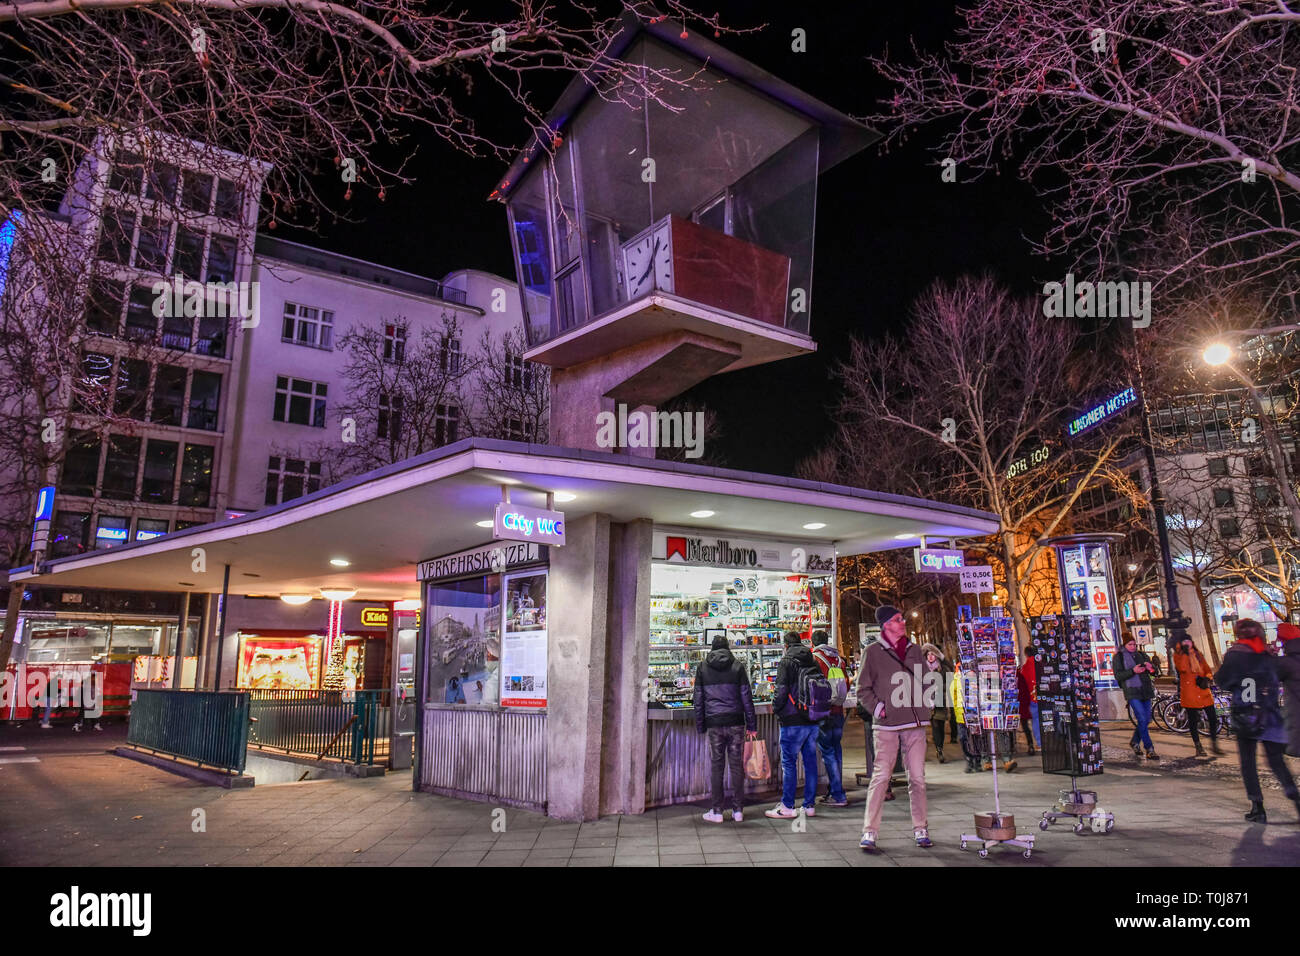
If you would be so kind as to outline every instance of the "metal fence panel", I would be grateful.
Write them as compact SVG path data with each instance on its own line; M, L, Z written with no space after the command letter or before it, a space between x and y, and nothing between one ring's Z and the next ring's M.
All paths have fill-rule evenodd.
M249 695L244 692L224 692L161 689L139 691L130 713L127 741L132 745L193 760L205 765L242 773L245 767L249 722Z
M433 708L426 709L422 734L421 787L428 789L494 798L541 807L546 803L546 716L542 714Z

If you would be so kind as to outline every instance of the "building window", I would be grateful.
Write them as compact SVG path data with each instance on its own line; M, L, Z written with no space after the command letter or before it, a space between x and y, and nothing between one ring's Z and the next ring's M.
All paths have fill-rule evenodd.
M110 189L139 196L143 177L144 161L139 155L131 153L122 153L113 166L110 175Z
M127 543L130 519L126 517L101 514L97 520L95 535L95 548L109 548L118 546Z
M187 279L198 280L202 274L205 234L178 225L173 272Z
M168 504L175 504L175 481L178 450L178 443L171 441L162 441L150 438L146 447L143 479L141 489L141 500L146 502Z
M139 541L149 540L168 533L170 523L165 519L151 519L142 518L137 519L134 540Z
M85 322L88 331L113 338L119 334L122 320L123 304L126 295L124 282L97 276L92 278L88 297Z
M332 349L333 312L287 302L284 306L282 341L317 348Z
M233 238L213 234L210 239L205 281L210 282L229 283L235 281L236 243Z
M1254 455L1246 458L1247 472L1248 477L1273 477L1273 472L1270 461L1261 455Z
M384 362L403 363L406 342L407 330L405 326L389 324L385 326L383 358Z
M460 370L463 356L461 350L460 339L444 336L440 356L440 367L442 372L451 375L458 374Z
M146 404L150 372L149 364L141 359L122 358L119 363L118 382L114 405L114 412L121 416L142 420L145 416Z
M209 174L186 170L183 175L182 194L182 202L186 209L202 214L206 214L210 211L212 200L213 177Z
M203 315L199 318L195 350L197 354L220 358L226 358L227 329L229 321L227 317Z
M151 420L156 424L178 426L182 425L187 370L179 366L159 365L156 373L151 412Z
M242 220L243 214L243 190L237 183L221 177L217 182L216 199L214 214L222 218L233 220Z
M519 419L515 419L511 418L506 420L506 439L516 441L532 441L535 433L535 429L531 423L526 423Z
M1226 458L1215 458L1207 460L1208 472L1211 477L1223 477L1229 475L1228 462Z
M147 216L142 219L137 244L135 265L139 270L163 275L166 271L170 239L170 224L162 219Z
M190 392L187 427L212 431L216 431L218 427L220 393L222 376L217 373L196 370L193 374Z
M75 431L70 434L68 449L64 456L62 479L59 489L64 495L90 497L94 495L97 483L101 449L101 439L96 433L88 431Z
M506 384L516 389L525 390L531 389L532 383L532 367L521 357L507 352L506 359Z
M97 254L98 258L124 266L130 266L136 215L128 211L116 211L104 213L100 241Z
M179 181L179 170L174 165L159 162L153 165L148 174L145 181L146 190L145 199L160 199L169 204L175 203Z
M378 438L396 441L400 438L403 403L403 395L381 391L379 395L378 410Z
M460 410L455 404L436 404L435 409L435 444L440 446L457 441L460 415Z
M269 505L279 504L316 491L320 489L321 463L299 459L276 456L270 456L268 464L265 503Z
M285 376L278 376L277 380L273 419L277 421L323 428L325 424L327 385L306 380L292 379Z
M1214 502L1216 507L1230 507L1234 505L1234 494L1232 488L1214 488Z
M82 364L82 373L73 396L73 407L75 411L101 415L105 414L111 404L109 400L111 388L113 360L111 356L91 352L83 353Z
M152 342L157 338L159 320L153 311L156 298L149 286L137 285L132 287L127 306L126 321L126 337L135 341Z
M1223 518L1218 520L1218 527L1220 535L1224 537L1233 538L1238 537L1240 533L1239 520L1234 517L1232 518Z
M182 463L179 503L184 506L205 507L210 506L214 452L214 446L186 443Z
M1268 506L1278 506L1281 502L1279 489L1274 486L1267 484L1259 484L1254 486L1254 497L1256 502L1261 505Z
M108 439L101 493L104 499L132 501L136 496L136 482L139 469L139 460L142 441L139 437L112 435Z
M83 553L88 549L88 537L91 517L90 513L61 511L56 514L52 525L50 539L50 557L61 557Z

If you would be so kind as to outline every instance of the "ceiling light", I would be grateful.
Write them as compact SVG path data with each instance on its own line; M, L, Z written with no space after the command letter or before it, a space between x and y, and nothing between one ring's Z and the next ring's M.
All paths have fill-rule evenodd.
M407 599L396 601L393 603L394 610L400 611L421 610L421 600L417 598L415 599Z
M1127 565L1127 570L1130 572L1136 572L1138 569L1138 565L1131 563Z
M346 567L350 566L351 562L342 558L333 558L328 562L335 567Z
M802 525L805 530L819 530L826 527L825 522L813 522Z
M291 605L303 605L313 600L312 596L308 594L280 594L280 600Z
M337 587L319 589L322 597L331 601L345 601L353 597L357 592L357 588Z
M476 522L476 526L480 528L490 528L494 527L494 521L489 519Z
M911 533L895 534L893 539L899 540L917 539L919 536Z
M706 518L714 516L715 512L711 510L698 510L690 513L690 516L696 518Z
M557 492L553 494L554 501L563 503L572 501L576 499L576 495L572 493L562 492Z

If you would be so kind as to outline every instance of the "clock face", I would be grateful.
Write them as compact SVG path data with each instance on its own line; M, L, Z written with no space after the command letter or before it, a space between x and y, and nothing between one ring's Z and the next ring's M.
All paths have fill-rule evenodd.
M634 299L656 288L667 291L672 289L672 266L668 224L631 241L624 248L625 278L629 299Z

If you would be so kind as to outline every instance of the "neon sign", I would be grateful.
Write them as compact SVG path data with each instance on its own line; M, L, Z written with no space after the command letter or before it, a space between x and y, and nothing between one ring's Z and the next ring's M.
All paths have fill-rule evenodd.
M1073 437L1098 425L1136 402L1137 398L1135 390L1130 387L1120 392L1074 419L1067 427L1068 434Z

